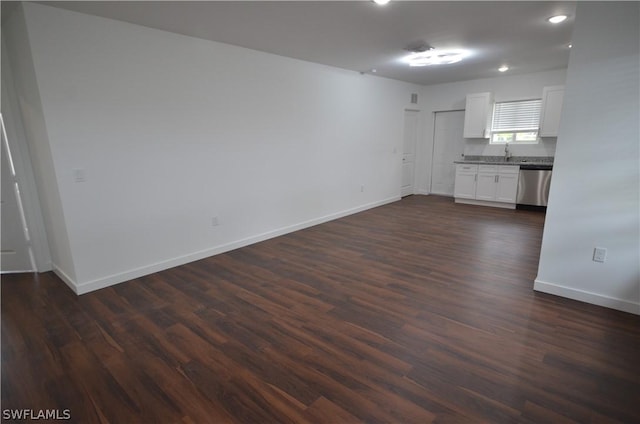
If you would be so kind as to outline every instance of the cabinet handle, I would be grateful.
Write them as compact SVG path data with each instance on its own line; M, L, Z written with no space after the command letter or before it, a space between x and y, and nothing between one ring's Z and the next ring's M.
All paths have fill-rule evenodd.
M477 179L478 175L476 173L474 176L474 181L478 182L477 181Z
M498 175L496 175L495 178L495 182L498 183Z

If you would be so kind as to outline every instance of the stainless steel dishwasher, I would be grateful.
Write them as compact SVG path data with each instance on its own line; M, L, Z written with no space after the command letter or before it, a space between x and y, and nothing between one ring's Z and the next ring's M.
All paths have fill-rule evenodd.
M546 164L522 164L520 167L516 203L520 207L546 208L548 201L549 190L552 173L552 165Z

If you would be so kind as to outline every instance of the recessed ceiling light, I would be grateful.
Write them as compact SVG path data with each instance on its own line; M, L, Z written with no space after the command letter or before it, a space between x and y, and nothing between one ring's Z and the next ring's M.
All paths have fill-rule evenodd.
M498 69L499 72L505 72L510 69L509 68L509 67L505 65L504 65L499 68Z
M456 63L471 55L469 51L461 49L440 50L436 49L432 49L421 52L415 52L403 58L403 61L414 67L418 67L434 65L440 65Z
M383 5L384 5L388 4L390 0L372 0L377 4L382 6Z
M571 43L566 46L570 49L572 48L572 44Z
M557 15L547 19L549 23L557 24L562 22L566 20L567 19L567 15Z
M372 70L371 68L371 73L377 73L377 69L373 68Z

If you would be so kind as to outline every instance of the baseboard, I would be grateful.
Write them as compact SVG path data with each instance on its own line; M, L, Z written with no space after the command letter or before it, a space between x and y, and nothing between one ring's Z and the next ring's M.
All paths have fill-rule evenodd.
M1 270L0 275L11 274L15 274L34 273L39 271L31 270L14 270L10 271L2 271Z
M38 267L37 272L40 273L46 272L53 271L54 267L53 263L50 261L44 262L46 263L41 264L41 267Z
M54 263L52 263L52 271L66 284L77 294L83 294L79 292L78 285L74 280L70 277L59 267Z
M613 298L590 292L580 290L556 284L543 281L536 279L534 283L534 290L540 292L551 294L596 305L618 310L638 315L640 315L640 303L631 302L627 300Z
M430 193L430 194L438 196L447 197L453 198L453 194L449 193L445 193L437 192L434 191Z
M459 198L455 198L455 203L468 204L472 205L485 206L501 208L510 209L516 209L516 204L498 202L469 199Z
M399 195L382 200L370 203L296 224L218 246L141 267L79 284L76 284L62 272L59 273L54 264L54 271L79 295L87 293L167 269L171 268L250 245L256 243L333 220L400 200Z

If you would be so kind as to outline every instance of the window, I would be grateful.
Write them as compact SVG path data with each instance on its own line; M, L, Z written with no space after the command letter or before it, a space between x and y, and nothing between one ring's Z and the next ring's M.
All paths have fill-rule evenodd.
M537 143L537 138L539 125L541 106L541 99L534 100L502 102L495 103L493 114L491 134L491 143Z

